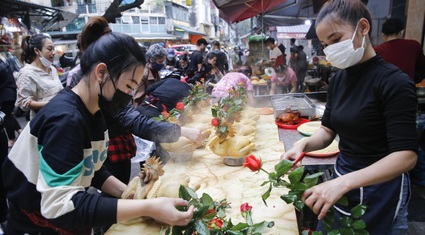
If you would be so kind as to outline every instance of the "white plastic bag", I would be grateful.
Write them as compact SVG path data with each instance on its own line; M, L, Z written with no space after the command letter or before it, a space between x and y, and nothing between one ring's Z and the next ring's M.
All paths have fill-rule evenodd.
M136 154L131 160L132 163L138 163L145 160L150 157L150 155L156 148L155 143L151 141L146 140L134 135L133 135L137 148Z

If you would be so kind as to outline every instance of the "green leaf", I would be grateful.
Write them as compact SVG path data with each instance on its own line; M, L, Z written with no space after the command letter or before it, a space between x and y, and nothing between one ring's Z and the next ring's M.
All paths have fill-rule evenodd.
M348 199L347 198L343 196L344 197L342 197L338 200L336 204L338 204L344 206L348 206L349 204Z
M322 225L325 231L330 231L331 229L331 223L330 225L329 221L325 220L322 220ZM330 222L333 223L333 222L334 221Z
M355 233L353 229L351 228L343 228L339 229L340 234L339 232L339 234L344 235L354 235Z
M293 194L292 195L288 193L288 194L281 195L281 197L280 198L288 204L290 204L296 201L294 200L297 200L297 196Z
M354 218L360 218L365 212L367 208L367 206L359 204L358 205L351 209L351 213Z
M267 184L271 182L269 181L265 181L260 185L263 186Z
M328 231L328 235L341 235L341 233L337 230L333 230L329 232Z
M304 169L301 167L294 169L289 175L288 177L290 181L292 184L300 182L301 179L304 173Z
M307 175L304 179L304 183L305 182L307 188L309 188L315 186L317 183L319 178L323 173L321 172L316 173L311 175Z
M251 213L247 213L246 216L246 221L249 226L252 226L253 224Z
M181 185L180 184L179 191L179 197L187 201L190 201L192 198L191 194L189 192L190 188L189 187L185 187Z
M219 126L219 131L222 132L226 132L227 130L227 126Z
M318 231L314 231L313 230L312 235L323 235L322 232Z
M339 220L342 226L343 227L347 227L347 228L351 227L352 224L354 220L351 218L347 216L344 216L339 219Z
M203 218L205 214L206 214L210 207L207 205L201 205L201 206L197 208L198 209L194 212L194 216L192 217L197 218Z
M195 229L199 235L210 235L210 232L206 224L200 220L197 221L196 220L194 225Z
M210 206L211 209L214 205L214 201L208 194L204 193L203 194L200 199L201 199L201 202L205 205Z
M265 205L267 206L266 200L267 200L270 195L272 188L271 184L269 188L262 196L262 199Z
M226 232L227 235L243 235L243 232L229 230L229 228Z
M361 230L366 228L366 225L364 221L362 220L356 220L352 225L355 230Z
M292 162L286 159L282 160L282 161L275 165L275 170L277 175L280 176L288 172L292 167Z
M250 226L246 223L238 223L237 225L233 226L230 230L236 231L240 231L249 227Z
M272 221L270 222L266 221L262 221L264 222L257 223L253 225L252 224L253 230L253 232L256 233L261 233L267 228L272 228L274 226L274 222Z
M312 179L320 177L322 174L323 176L323 172L316 172L318 173L311 174L306 176L305 179Z
M289 186L287 187L290 189L294 191L298 191L302 194L307 188L305 184L300 182L295 182L297 183L293 183Z
M301 212L305 204L300 200L296 200L293 204L296 209Z
M217 117L217 110L215 108L211 108L212 116L213 117Z
M357 230L355 231L355 235L369 235L369 232L367 230L363 229L364 230Z

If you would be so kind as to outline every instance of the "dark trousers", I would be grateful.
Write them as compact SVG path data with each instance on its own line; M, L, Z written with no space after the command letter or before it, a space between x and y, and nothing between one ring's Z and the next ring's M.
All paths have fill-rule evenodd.
M5 190L2 178L2 167L1 167L8 154L8 140L5 132L3 128L1 128L0 133L0 223L2 223L6 221L7 217L8 208L6 196L6 190Z
M16 138L15 133L15 131L17 131L20 129L22 129L19 123L13 114L13 111L15 107L15 101L4 101L0 104L2 111L6 114L5 118L4 123L7 135L9 139L9 140L13 140Z

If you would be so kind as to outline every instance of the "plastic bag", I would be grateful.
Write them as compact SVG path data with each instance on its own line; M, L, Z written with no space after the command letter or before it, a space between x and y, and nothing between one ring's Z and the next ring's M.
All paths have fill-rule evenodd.
M156 148L156 146L154 142L143 139L137 136L133 135L135 142L137 147L136 154L131 160L132 163L138 163L144 161L148 158L149 158L151 154Z

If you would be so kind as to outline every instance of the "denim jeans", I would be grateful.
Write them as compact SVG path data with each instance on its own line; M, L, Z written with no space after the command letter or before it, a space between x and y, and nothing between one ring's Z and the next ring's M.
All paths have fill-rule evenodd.
M402 202L400 208L396 217L392 225L391 234L392 235L407 235L408 233L408 223L407 219L408 215L408 204L410 197L410 182L409 177L405 177L404 180L403 185L404 185L403 189L402 198Z

